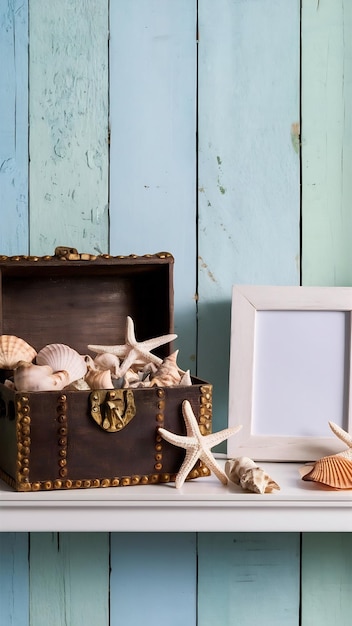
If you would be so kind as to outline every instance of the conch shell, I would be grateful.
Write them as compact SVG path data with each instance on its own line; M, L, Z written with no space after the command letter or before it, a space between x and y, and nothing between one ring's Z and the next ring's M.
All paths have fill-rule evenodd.
M69 374L65 371L59 371L54 373L52 369L49 365L38 365L24 361L20 361L14 371L14 384L17 391L46 391L61 390L68 384Z
M82 356L75 350L66 344L55 343L47 345L38 352L36 359L36 363L39 365L49 365L54 372L65 370L68 374L69 384L79 379L84 377L87 371L87 365L83 356Z
M253 460L247 457L239 457L225 462L225 473L230 481L241 486L244 490L262 494L271 492L275 489L280 490L279 486L264 470L257 466Z
M112 378L110 370L98 370L89 368L87 373L85 377L85 380L88 384L90 388L94 390L101 389L113 389L114 387L112 382Z
M160 387L167 386L179 385L181 380L181 376L180 371L176 363L179 350L176 351L164 359L151 379L151 386L156 386Z
M11 370L15 368L20 361L32 362L37 353L35 349L24 340L14 335L0 335L0 368Z
M301 477L305 481L311 481L316 482L334 489L352 489L352 437L335 423L329 421L329 426L336 436L350 447L340 453L324 457L316 461L307 472Z

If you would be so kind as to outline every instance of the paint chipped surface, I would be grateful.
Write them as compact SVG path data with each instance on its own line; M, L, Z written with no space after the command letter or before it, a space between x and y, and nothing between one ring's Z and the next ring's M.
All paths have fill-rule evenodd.
M38 222L44 236L42 245L34 235L30 243L32 254L53 254L54 237L69 246L80 248L80 240L86 252L92 252L98 248L108 252L108 130L108 0L87 0L83 3L73 3L67 0L57 3L48 3L42 0L30 4L30 31L31 51L29 68L31 79L30 102L31 122L30 146L31 162L30 171L31 211L30 215L31 225L30 232L34 233ZM65 229L64 222L71 224Z
M291 125L291 141L294 149L297 154L301 153L300 152L300 124L301 123L297 122Z
M206 272L206 273L212 282L216 283L217 281L214 275L211 271L206 263L200 255L198 258L198 259L200 263L200 268L205 270Z

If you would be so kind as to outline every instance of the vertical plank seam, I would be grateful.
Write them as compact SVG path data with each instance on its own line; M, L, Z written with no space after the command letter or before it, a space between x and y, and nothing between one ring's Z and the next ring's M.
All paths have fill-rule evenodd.
M112 564L112 559L111 555L112 543L111 538L112 540L112 534L113 533L109 532L108 537L108 547L109 551L108 566L109 567L108 580L108 626L111 626L111 584Z
M108 91L107 100L107 121L108 143L107 149L108 153L107 176L107 200L108 206L107 210L108 214L107 219L107 240L108 248L107 252L110 254L111 243L110 230L110 193L111 171L110 163L111 141L111 122L110 113L111 109L110 98L110 70L111 66L110 51L110 28L111 24L110 17L110 0L107 0L107 26L108 30L107 35L108 39L107 48L107 62L108 66L107 75L107 87ZM110 622L110 616L109 619Z
M195 543L196 549L196 625L194 626L198 626L199 618L199 532L196 532L196 539Z
M196 131L195 148L196 152L195 159L195 165L196 169L195 176L196 188L195 192L196 212L196 257L195 261L196 265L196 278L195 293L196 305L195 309L196 317L195 343L196 351L196 366L195 371L197 377L198 375L198 365L199 343L199 305L198 301L199 295L199 0L196 0L196 83L195 87L196 91L195 97L196 101Z
M300 4L299 27L299 143L298 147L299 165L299 182L300 186L299 195L299 201L300 205L299 210L299 218L300 222L299 227L299 253L300 257L299 262L299 285L303 284L302 260L303 252L303 210L302 201L303 197L302 180L303 173L302 162L302 128L303 124L302 113L302 44L302 22L303 0L301 0Z
M299 626L302 626L302 562L303 542L303 532L299 533L300 537L299 554L299 597L298 614L298 618Z

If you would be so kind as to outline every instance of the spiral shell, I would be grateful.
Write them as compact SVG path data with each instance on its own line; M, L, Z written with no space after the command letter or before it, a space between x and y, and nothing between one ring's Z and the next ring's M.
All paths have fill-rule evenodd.
M8 369L10 370L15 368L19 361L31 362L35 357L37 353L36 353L35 349L22 339L13 335L0 335L0 369Z
M169 356L165 358L151 379L151 386L168 386L179 385L181 380L181 376L180 371L177 365L177 356L179 351L177 350Z
M225 461L225 473L228 477L229 481L241 486L245 490L260 494L269 493L276 489L280 491L280 487L262 468L258 467L254 461L248 457L239 457Z
M80 355L77 351L65 344L54 343L47 345L38 352L36 359L36 363L39 365L48 365L52 368L53 372L64 371L68 372L69 382L68 384L84 377L87 371L87 365L83 356Z
M330 487L338 489L352 489L352 461L341 454L336 455L327 456L316 461L312 469L301 478L304 480L317 482Z
M89 369L85 377L85 379L91 389L95 390L100 389L113 389L114 387L112 381L111 374L110 370L101 370Z
M52 368L48 365L38 365L31 363L20 361L18 365L14 370L14 383L16 390L29 392L30 391L43 391L62 390L68 383L68 373L64 371L53 372Z

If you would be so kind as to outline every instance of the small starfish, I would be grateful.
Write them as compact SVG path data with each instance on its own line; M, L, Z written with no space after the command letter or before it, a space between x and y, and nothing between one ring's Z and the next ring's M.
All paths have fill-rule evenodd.
M228 478L215 459L211 452L211 448L225 440L239 431L243 426L239 426L225 429L216 433L206 435L202 435L200 431L199 426L189 401L185 399L182 404L182 410L187 432L187 436L182 436L171 432L163 428L159 428L158 431L165 440L172 444L185 449L186 453L185 458L177 475L175 483L176 488L180 488L183 484L198 459L202 460L224 485L228 483Z
M118 377L124 376L128 369L136 362L144 364L150 362L160 365L163 360L150 352L152 350L160 346L172 341L177 338L177 334L170 334L161 336L141 342L137 342L135 335L134 324L132 318L128 316L126 324L125 344L121 345L106 346L96 345L88 345L88 348L98 354L109 353L124 359L121 365L118 373Z

